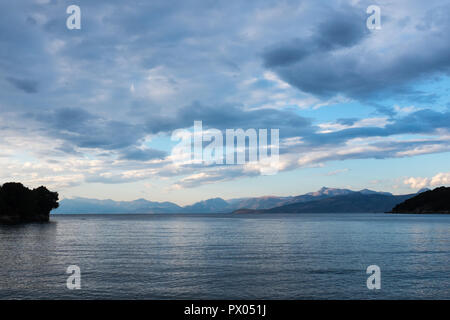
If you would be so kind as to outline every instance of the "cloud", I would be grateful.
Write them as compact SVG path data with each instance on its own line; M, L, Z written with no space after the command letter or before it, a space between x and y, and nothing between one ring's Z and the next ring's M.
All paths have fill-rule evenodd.
M245 174L245 168L242 166L234 166L216 168L212 169L199 173L194 173L178 180L172 187L173 189L194 188L206 184L216 183L221 182L234 180L239 178L245 175L246 177L252 176L256 176L260 175L259 169L249 171Z
M167 157L167 153L163 151L150 148L142 149L134 147L133 147L123 150L120 159L125 160L130 160L145 161L153 159L161 159L165 158L166 155Z
M434 76L445 74L450 76L450 43L441 41L450 31L450 23L443 13L450 11L450 6L438 1L432 1L423 6L422 11L416 10L414 6L402 12L394 5L386 3L382 10L383 20L382 29L369 34L364 27L366 16L362 16L364 9L363 5L350 6L344 11L337 8L328 8L327 17L333 17L325 23L318 21L310 36L302 39L294 39L276 44L266 50L262 56L265 66L275 72L285 81L304 92L325 98L340 95L363 100L376 97L380 98L381 94L399 95L415 93L411 87L412 81L427 80Z
M340 169L328 172L326 175L327 176L334 176L340 174L345 173L349 171L350 170L346 168L344 169Z
M38 84L37 81L26 79L20 79L9 77L5 79L15 87L27 93L36 93Z
M61 186L72 179L76 183L120 183L171 177L184 188L260 174L253 166L175 166L166 152L146 145L147 138L156 136L167 139L175 129L191 127L195 120L202 120L205 129L280 128L280 170L293 170L307 166L323 166L326 162L335 160L408 157L449 151L450 111L440 108L447 96L450 44L445 40L450 30L450 23L445 15L450 6L442 1L379 1L382 11L382 29L373 33L365 28L367 3L363 1L318 2L314 1L217 1L207 4L203 1L186 0L175 7L163 0L144 2L79 1L82 11L82 30L70 31L65 26L67 3L55 1L32 5L28 2L6 1L0 3L0 11L9 13L0 20L0 70L3 79L0 94L1 114L0 140L3 177L30 178L56 183L59 174ZM336 108L329 112L314 109L325 105ZM364 102L349 111L355 99ZM442 88L433 86L434 81L441 81ZM36 165L24 167L28 161ZM88 163L88 158L99 162Z
M340 119L334 123L322 123L318 125L321 129L320 133L327 133L339 131L346 129L352 128L371 127L385 127L389 123L388 118L384 117L382 118L370 118L364 119L358 120L360 119Z
M292 110L263 109L255 110L245 110L240 106L236 104L229 104L214 106L207 106L198 102L182 107L172 114L167 116L155 115L149 118L146 123L146 130L150 133L155 134L161 132L171 132L176 129L192 127L195 120L201 120L204 127L215 128L220 130L241 128L244 129L250 128L261 129L280 129L280 136L287 137L311 134L314 129L309 119L298 115Z
M429 134L440 135L439 129L443 129L447 133L450 129L450 112L439 112L428 109L417 111L402 117L392 119L388 122L383 118L369 119L354 121L351 126L339 125L322 124L322 129L329 129L322 134L315 134L310 137L310 142L320 145L321 144L334 143L332 144L343 143L353 138L384 137L408 134L418 135L421 134ZM343 128L344 129L335 131L333 130Z
M125 122L107 119L89 112L81 108L58 108L58 109L46 112L36 113L27 113L28 117L37 121L43 133L55 138L62 140L74 146L81 148L97 148L105 150L115 150L132 146L140 141L144 136L144 132L142 127Z
M175 166L166 152L141 146L147 134L170 134L173 129L192 127L194 120L202 119L204 129L216 127L224 131L228 128L249 128L259 126L263 128L279 127L281 135L280 154L280 171L306 167L320 166L329 161L355 159L411 157L416 155L450 151L450 133L447 137L442 133L450 131L450 113L438 112L427 109L414 112L388 122L386 118L348 119L340 119L335 123L327 123L313 126L310 120L299 116L291 111L264 109L247 111L233 105L210 107L197 103L180 109L174 114L169 116L157 115L150 119L143 119L143 124L138 123L133 126L105 119L82 109L70 108L60 108L48 114L33 115L39 122L50 128L51 136L65 142L58 148L72 154L87 148L91 150L104 150L116 156L120 163L110 164L110 170L104 169L86 177L88 182L119 183L141 180L156 176L175 176L192 175L175 183L180 188L196 187L202 184L239 179L240 177L259 175L259 170L251 170L252 166L214 166L210 168L196 165ZM143 162L132 170L129 161ZM411 135L432 135L424 138L405 137ZM205 173L199 176L198 170ZM149 163L152 159L158 162ZM337 174L342 172L329 173Z
M397 113L406 114L420 110L421 109L419 109L412 105L410 106L401 107L395 104L394 109Z
M305 38L298 38L285 42L276 44L271 47L267 48L263 54L264 63L266 67L271 68L292 66L301 61L315 54L327 52L334 50L353 46L362 40L364 36L368 34L368 30L363 27L364 17L361 10L347 6L345 8L331 9L327 15L327 19L319 20L318 24L314 27L311 35Z
M404 180L404 184L409 185L410 188L415 189L421 189L427 187L435 187L447 185L450 185L450 172L446 172L444 173L439 173L434 176L430 178L416 177L410 177Z

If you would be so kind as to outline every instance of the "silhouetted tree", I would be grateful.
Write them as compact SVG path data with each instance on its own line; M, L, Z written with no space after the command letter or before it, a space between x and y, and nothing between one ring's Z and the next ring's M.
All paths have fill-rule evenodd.
M450 187L440 187L431 191L427 191L419 194L399 204L392 209L392 213L450 213Z
M49 221L49 215L51 210L58 207L58 193L49 191L46 187L42 186L32 190L22 185L21 183L9 182L0 186L0 222L14 223L23 222L42 222Z

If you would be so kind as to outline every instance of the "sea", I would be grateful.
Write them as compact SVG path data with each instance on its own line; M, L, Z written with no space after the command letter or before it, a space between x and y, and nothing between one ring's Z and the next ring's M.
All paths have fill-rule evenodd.
M450 215L361 214L151 214L51 215L51 223L8 226L0 226L0 299L289 299L450 299Z

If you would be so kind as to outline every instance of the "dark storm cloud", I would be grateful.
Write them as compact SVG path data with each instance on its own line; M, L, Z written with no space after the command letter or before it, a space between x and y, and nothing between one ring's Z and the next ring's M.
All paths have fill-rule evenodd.
M201 120L204 128L216 128L220 130L236 128L280 128L280 138L301 137L305 143L311 147L319 147L325 145L335 145L344 143L353 138L388 137L393 135L410 134L436 134L439 129L450 130L450 112L440 112L429 109L417 111L403 117L391 118L390 123L383 127L374 127L370 126L344 129L328 133L318 133L318 128L312 124L310 119L302 117L292 111L287 110L265 109L245 111L238 106L228 105L212 108L197 103L180 109L171 117L153 117L146 122L146 131L153 133L164 132L168 133L179 128L188 128L193 126L194 121ZM351 126L360 119L354 118L337 119L338 124Z
M380 30L369 34L365 26L365 16L355 13L353 17L342 11L329 12L333 19L314 28L313 35L303 40L294 39L290 42L275 44L262 55L265 66L272 69L284 80L302 91L322 97L341 95L359 99L365 99L376 96L383 92L391 95L411 93L409 86L413 80L425 79L438 74L450 74L450 42L442 40L450 33L450 22L442 12L450 12L450 5L432 5L423 7L425 12L414 29L414 19L409 26L413 31L407 29L396 38L386 34L392 30L388 23ZM349 12L365 12L360 8L352 8ZM384 14L389 18L389 11L385 9ZM402 30L399 22L395 30ZM375 47L373 43L380 44Z
M169 135L176 129L193 127L194 121L201 120L204 128L216 128L223 131L227 129L249 128L262 129L280 129L280 138L301 137L303 142L299 149L304 150L329 146L333 147L344 144L349 140L357 138L388 137L396 135L415 134L436 134L439 129L450 131L450 112L439 112L428 109L418 111L400 118L392 119L390 123L383 127L366 127L350 128L328 133L318 133L318 128L312 124L310 120L302 117L291 111L266 109L245 111L238 107L229 105L213 108L198 104L194 106L190 105L180 109L178 113L170 117L155 116L143 124L131 125L123 122L107 120L81 109L69 108L62 108L48 114L34 114L29 116L46 125L45 129L52 137L64 140L64 147L59 150L69 153L75 153L74 147L83 148L95 148L114 151L118 153L119 159L128 160L145 161L153 159L162 159L168 154L162 150L138 148L146 134L165 133ZM353 125L358 119L341 119L337 122L344 125ZM401 142L395 144L395 150L399 151L401 145L405 151L412 146ZM296 152L295 147L280 148L281 154Z
M154 149L141 149L134 147L130 147L132 148L127 148L123 150L121 155L119 158L123 160L127 160L146 161L153 159L161 159L165 158L166 155L167 157L167 153L163 151Z
M366 16L363 11L358 8L346 7L331 11L324 22L320 22L315 32L314 38L312 42L317 44L318 49L329 50L344 47L351 47L359 42L369 33L365 26L365 22Z
M143 137L144 133L141 126L133 125L129 123L105 119L80 108L60 108L55 110L43 113L30 113L27 117L37 120L41 125L41 130L54 138L63 140L71 145L82 148L97 148L107 150L114 150L123 148L134 145L140 141ZM73 151L66 146L66 150Z
M311 55L354 45L363 39L369 33L364 25L365 21L361 11L354 8L347 7L338 11L332 10L329 16L326 20L321 22L315 27L312 35L302 39L295 39L274 45L266 49L263 56L265 66L269 68L284 67L290 66L302 60Z
M35 93L37 92L38 82L34 80L24 79L20 79L9 77L5 79L15 87L27 93Z
M293 64L296 62L301 60L312 52L310 45L307 40L294 39L294 40L288 42L275 45L268 49L263 53L264 63L266 67L271 68L286 66Z
M147 130L152 133L165 132L169 132L181 128L191 128L196 120L202 121L204 128L216 128L220 130L241 128L244 129L251 128L260 129L280 129L280 137L288 137L306 135L310 134L315 130L312 125L310 119L299 116L298 114L291 110L264 109L252 110L244 110L241 106L228 104L214 107L210 107L199 103L195 103L178 109L176 113L170 116L163 117L156 115L152 117L147 121L146 126Z

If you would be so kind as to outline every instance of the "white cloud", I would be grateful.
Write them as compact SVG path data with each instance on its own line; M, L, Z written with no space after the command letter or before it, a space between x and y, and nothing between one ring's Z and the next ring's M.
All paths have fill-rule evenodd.
M326 175L327 176L334 176L339 174L348 172L350 170L347 168L343 169L340 169L328 172Z
M394 109L397 113L406 114L414 112L420 110L420 108L418 108L412 105L410 106L401 107L395 104Z
M278 87L282 89L292 88L291 87L291 85L286 82L282 80L274 73L272 72L268 71L264 73L264 79L268 80L269 81L275 82Z
M320 133L329 133L352 128L375 127L381 128L385 126L390 123L389 119L386 117L376 117L374 118L368 118L355 121L354 123L350 125L335 122L331 123L322 123L318 125L321 129Z
M450 172L445 172L447 173L439 173L434 176L430 178L418 177L410 177L404 180L404 184L408 185L413 189L419 189L427 187L436 187L450 184Z

